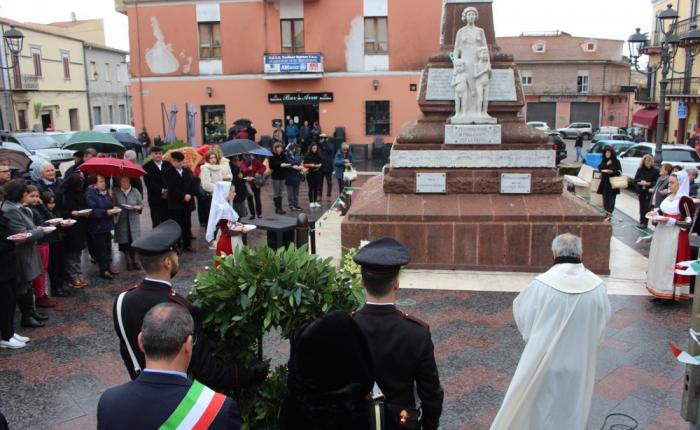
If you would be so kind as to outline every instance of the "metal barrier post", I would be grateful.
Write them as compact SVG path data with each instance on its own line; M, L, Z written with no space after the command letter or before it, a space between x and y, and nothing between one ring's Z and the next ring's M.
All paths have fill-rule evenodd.
M304 213L300 213L297 218L297 222L295 232L295 243L297 247L301 247L303 245L308 244L309 238L309 225L308 216Z

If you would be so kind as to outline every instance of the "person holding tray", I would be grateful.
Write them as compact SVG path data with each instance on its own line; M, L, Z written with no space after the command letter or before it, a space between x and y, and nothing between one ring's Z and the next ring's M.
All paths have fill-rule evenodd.
M112 194L115 205L125 211L118 215L115 228L114 239L119 246L119 250L124 253L126 264L127 271L139 270L142 268L136 260L135 252L131 247L131 243L141 236L140 218L143 208L143 199L141 193L136 188L132 187L130 178L126 176L121 176L118 180L118 186L114 188Z

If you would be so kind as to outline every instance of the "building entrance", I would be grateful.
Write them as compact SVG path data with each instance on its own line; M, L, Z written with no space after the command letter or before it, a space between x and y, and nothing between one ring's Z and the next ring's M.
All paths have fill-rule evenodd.
M303 125L304 121L308 121L310 126L315 122L319 120L319 103L284 103L284 110L285 126L290 118L300 125L299 126Z

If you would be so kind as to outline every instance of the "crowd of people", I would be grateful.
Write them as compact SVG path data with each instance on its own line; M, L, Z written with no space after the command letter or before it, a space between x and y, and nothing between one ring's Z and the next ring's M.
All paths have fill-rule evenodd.
M263 216L262 188L271 182L275 213L284 215L283 200L286 191L288 211L302 211L298 195L303 182L308 185L309 209L321 208L324 184L327 198L331 197L334 176L340 191L345 184L344 173L354 165L351 148L345 143L337 150L321 131L318 121L311 128L306 121L300 129L292 121L273 144L271 158L244 154L225 157L217 145L212 146L201 164L192 169L187 167L183 153L175 150L166 162L162 147L150 146L150 159L142 165L146 173L142 178L123 176L110 177L98 173L90 174L80 170L80 166L92 158L106 156L91 148L76 152L73 165L59 178L53 165L48 162L33 166L29 176L13 179L9 164L0 162L0 188L4 194L0 208L0 241L2 256L12 267L16 261L17 271L4 271L0 316L2 331L1 348L21 348L26 346L25 337L17 334L14 325L15 308L21 312L20 327L42 328L49 318L40 309L56 307L59 303L51 297L66 297L89 285L84 273L83 252L87 250L91 263L95 265L101 278L111 280L119 275L113 256L114 248L121 252L126 271L134 271L142 269L132 245L142 234L142 214L146 205L150 209L151 227L155 227L169 219L174 220L184 232L179 238L179 247L183 252L192 253L192 212L197 210L200 225L207 228L206 239L217 253L231 253L241 242L241 221ZM248 138L258 133L251 124L236 131L236 138ZM137 153L127 150L123 156L125 160L138 161ZM139 138L146 144L151 142L144 130Z

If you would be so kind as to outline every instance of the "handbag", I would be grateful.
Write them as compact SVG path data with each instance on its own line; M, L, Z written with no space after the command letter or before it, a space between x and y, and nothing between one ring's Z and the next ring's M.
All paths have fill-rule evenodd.
M259 188L261 188L266 185L267 182L269 178L269 174L263 173L265 174L259 174L255 176L255 185Z
M612 188L615 189L626 189L628 186L628 180L626 176L622 175L619 176L609 177L609 181Z
M347 182L351 182L357 179L357 171L351 166L347 166L349 167L346 167L344 172L343 175L343 180Z

